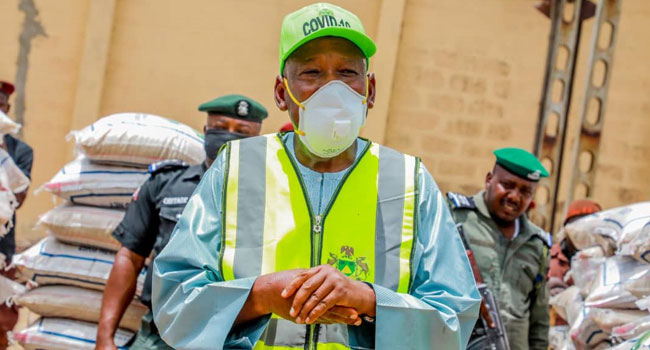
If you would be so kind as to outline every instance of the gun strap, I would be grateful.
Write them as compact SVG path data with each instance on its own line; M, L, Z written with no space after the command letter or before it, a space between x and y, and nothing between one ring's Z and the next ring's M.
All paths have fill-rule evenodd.
M462 224L457 224L456 227L458 231L466 251L475 279L477 283L483 283L482 275L481 275L479 267L472 250L468 240L464 232Z

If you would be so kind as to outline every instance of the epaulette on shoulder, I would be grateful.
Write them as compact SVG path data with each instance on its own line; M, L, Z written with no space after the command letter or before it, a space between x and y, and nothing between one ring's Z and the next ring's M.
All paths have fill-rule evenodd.
M539 238L548 248L551 248L553 243L552 240L552 235L549 233L541 229L535 231L535 237Z
M149 166L148 170L151 175L154 175L166 171L188 168L189 166L188 164L180 160L165 160L159 162L153 163Z
M476 205L472 197L465 196L465 195L453 192L447 192L447 197L452 205L452 209L476 209Z

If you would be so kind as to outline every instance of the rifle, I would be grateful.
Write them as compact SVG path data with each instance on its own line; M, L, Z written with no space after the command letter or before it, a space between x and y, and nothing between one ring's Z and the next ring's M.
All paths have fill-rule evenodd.
M466 251L479 292L482 298L480 309L480 316L472 332L467 350L510 350L510 348L505 329L501 320L498 308L498 303L492 293L482 279L477 263L463 230L462 224L458 224L457 228Z

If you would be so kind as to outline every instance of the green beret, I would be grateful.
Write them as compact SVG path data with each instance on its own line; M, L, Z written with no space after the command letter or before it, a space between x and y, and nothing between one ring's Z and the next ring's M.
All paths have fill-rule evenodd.
M517 148L502 148L493 152L496 157L496 163L510 172L527 180L537 182L541 178L550 176L547 171L539 160L531 153L525 150Z
M256 122L260 122L265 119L268 115L267 109L259 103L245 96L233 94L234 95L226 95L201 104L198 108L199 111L232 117Z

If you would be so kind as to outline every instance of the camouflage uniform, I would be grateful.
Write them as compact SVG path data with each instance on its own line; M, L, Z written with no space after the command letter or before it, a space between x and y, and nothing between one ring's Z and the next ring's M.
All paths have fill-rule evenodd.
M548 269L548 251L551 243L550 235L532 223L523 215L518 219L520 225L519 234L512 240L506 239L492 219L484 199L484 190L471 197L449 192L447 196L452 215L457 224L461 224L474 254L484 281L499 301L500 313L508 335L508 339L512 350L546 350L548 346L548 336L549 322L548 301L549 295L545 277Z

